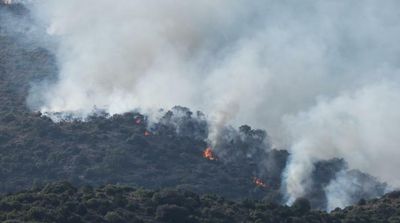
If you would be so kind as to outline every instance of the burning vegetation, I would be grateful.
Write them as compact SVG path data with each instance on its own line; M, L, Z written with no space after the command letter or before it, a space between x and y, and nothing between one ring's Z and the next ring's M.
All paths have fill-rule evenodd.
M203 152L203 157L209 160L217 160L216 156L215 155L210 147L206 148Z
M259 187L266 188L267 186L260 178L254 177L253 176L253 181L256 186Z

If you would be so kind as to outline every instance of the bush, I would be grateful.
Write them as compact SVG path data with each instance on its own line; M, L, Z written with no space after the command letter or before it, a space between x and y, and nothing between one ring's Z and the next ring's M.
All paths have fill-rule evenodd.
M160 205L165 204L169 204L182 205L184 202L185 197L182 196L178 191L170 190L162 190L159 192L154 194L152 198L152 200L156 203Z
M114 211L112 211L108 212L105 216L105 220L106 220L111 223L121 223L126 222L123 217L121 217L119 213Z
M188 217L188 213L187 209L176 205L170 205L166 204L168 205L162 205L158 207L157 206L156 215L156 219L167 222L174 223L178 223L182 222L183 223L187 222Z
M30 208L27 214L29 219L35 219L33 220L43 221L48 220L49 216L46 209L45 209L41 207L34 207Z
M68 193L72 193L76 192L76 188L73 187L70 183L66 182L59 182L57 183L49 184L41 191L44 193L56 193L58 194L66 192Z
M362 198L362 200L361 198L358 202L358 205L365 205L366 204L366 200Z
M292 207L293 210L296 214L301 216L310 211L311 207L309 200L305 198L297 198L293 204Z

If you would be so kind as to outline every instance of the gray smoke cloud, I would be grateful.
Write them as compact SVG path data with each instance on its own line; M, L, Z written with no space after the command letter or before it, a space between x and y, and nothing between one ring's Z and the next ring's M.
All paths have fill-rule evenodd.
M287 168L286 179L287 191L294 197L300 196L304 193L305 185L310 184L308 177L313 170L314 161L338 157L342 157L347 160L351 167L368 173L395 186L399 186L400 182L395 172L398 167L397 157L400 153L400 140L397 136L399 129L398 124L400 120L400 107L396 105L400 100L400 87L398 83L393 82L381 81L357 90L353 93L345 93L330 100L320 100L315 107L308 111L287 119L287 125L292 128L292 158Z
M334 1L246 0L160 1L122 0L118 1L100 0L39 0L31 4L37 19L47 25L47 33L58 42L57 55L60 71L57 81L33 88L28 101L33 108L46 112L69 112L84 116L92 112L94 107L103 109L112 114L138 109L146 111L180 105L203 111L213 120L210 130L210 139L218 138L218 129L228 124L244 123L267 130L277 148L290 148L291 157L285 173L284 191L288 194L289 201L304 195L315 161L341 156L349 163L349 167L359 169L395 186L400 186L400 181L396 177L400 141L398 136L400 119L399 55L400 19L400 1L344 0ZM342 177L338 181L341 185L348 178ZM327 194L333 191L334 185L326 189Z
M358 202L362 198L368 198L381 196L387 190L386 185L382 185L371 179L366 175L354 170L348 171L342 171L338 173L335 180L331 181L329 185L325 189L327 200L327 205L326 209L330 211L338 207L344 207L350 204L354 204Z

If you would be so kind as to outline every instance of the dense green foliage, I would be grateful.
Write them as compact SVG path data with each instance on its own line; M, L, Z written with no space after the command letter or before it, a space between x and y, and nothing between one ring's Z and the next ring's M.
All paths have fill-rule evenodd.
M159 190L153 191L121 186L109 185L95 189L87 187L76 188L67 183L55 183L43 187L6 196L0 199L0 221L14 220L38 222L69 222L73 223L86 222L170 222L174 223L185 222L269 222L273 223L286 222L339 222L327 214L319 211L310 211L304 201L294 205L292 208L271 203L246 200L240 203L229 201L217 196L206 195L200 196L194 193L182 190Z
M342 209L337 208L337 209L331 212L331 216L341 219L346 223L371 223L369 222L378 223L400 223L400 191L395 191L385 195L381 198L377 199L373 199L368 201L361 199L358 203L358 205L350 206L346 208Z
M319 222L330 223L365 223L369 222L380 223L389 223L400 222L400 192L393 192L380 199L376 199L369 201L361 200L360 204L343 209L337 209L330 213L310 210L310 205L307 199L300 198L291 207L263 201L245 200L238 202L230 201L218 196L210 195L199 195L189 191L165 189L159 190L148 190L124 186L110 185L94 188L86 186L77 189L67 182L49 184L45 186L0 197L0 222L69 222L73 223L86 222L168 222L176 223L183 222L224 222L228 223L237 222L253 222L278 223L282 222L305 223Z

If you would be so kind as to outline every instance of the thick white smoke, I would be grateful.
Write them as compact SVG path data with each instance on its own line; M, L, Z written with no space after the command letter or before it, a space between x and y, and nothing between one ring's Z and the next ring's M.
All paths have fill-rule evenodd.
M48 25L48 33L58 40L57 58L60 70L58 79L54 83L32 89L29 101L32 106L46 112L73 112L86 115L95 107L104 109L111 113L119 113L135 109L171 108L174 104L201 110L215 118L216 128L227 123L245 123L267 129L277 146L287 146L291 148L292 156L286 172L285 189L292 199L303 195L315 160L335 157L344 157L352 168L358 168L396 186L400 185L396 176L399 141L400 88L397 76L400 63L400 26L399 1L347 0L332 1L246 0L224 0L182 1L174 0L156 1L122 0L118 1L100 0L38 0L33 6L38 18ZM212 138L218 133L211 129Z
M378 82L352 92L344 93L331 100L321 99L314 108L287 119L285 125L291 128L292 142L292 159L287 168L286 190L294 198L304 195L306 185L310 185L309 177L313 170L313 163L317 160L329 159L336 157L342 157L347 160L351 168L359 169L395 186L400 186L400 180L395 173L399 167L398 160L400 153L400 140L398 136L400 119L400 106L397 105L400 100L400 85L394 82L378 81ZM342 177L341 182L346 179Z

